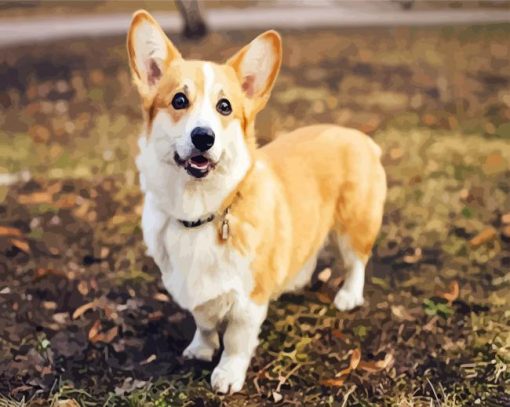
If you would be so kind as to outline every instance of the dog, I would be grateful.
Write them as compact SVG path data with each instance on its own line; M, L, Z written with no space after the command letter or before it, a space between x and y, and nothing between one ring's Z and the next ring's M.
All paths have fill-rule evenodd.
M371 138L357 130L324 124L304 127L283 135L261 148L257 147L254 129L255 117L266 105L280 68L282 57L281 37L274 30L264 32L222 64L193 60L185 60L152 16L143 9L133 15L127 39L127 49L133 80L141 96L146 128L139 141L140 153L136 159L144 200L142 228L147 251L161 270L163 284L176 302L193 315L197 327L193 339L183 353L184 357L210 361L220 346L218 329L224 326L222 355L211 376L211 385L218 393L233 393L241 390L270 301L285 292L300 289L309 282L316 265L317 255L330 233L335 236L347 270L344 283L333 302L341 312L362 305L365 268L381 225L386 191L386 176L380 161L381 150Z

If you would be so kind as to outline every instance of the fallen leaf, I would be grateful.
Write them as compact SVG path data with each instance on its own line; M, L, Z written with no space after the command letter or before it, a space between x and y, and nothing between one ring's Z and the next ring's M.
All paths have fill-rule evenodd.
M19 203L23 205L30 204L52 203L52 195L45 191L42 192L35 192L30 194L24 195L19 195L18 200Z
M64 399L66 400L61 400L57 401L56 406L57 407L80 407L78 403L73 399Z
M38 280L51 275L59 277L66 277L67 279L67 275L62 271L53 269L42 268L38 268L35 273L34 280Z
M24 241L25 240L16 239L12 238L11 240L10 238L10 243L21 251L28 254L29 253L31 252L28 242Z
M502 215L501 220L502 223L505 224L510 224L510 213L505 213L507 214Z
M335 377L339 378L343 377L347 377L351 372L357 368L360 362L361 358L361 352L359 348L355 348L352 352L349 366L336 374Z
M60 313L56 313L52 316L53 320L59 324L65 324L67 321L69 316L67 312L62 312Z
M453 281L450 285L450 289L449 291L442 294L442 297L446 299L447 300L449 304L451 304L458 298L460 291L459 285L457 281Z
M83 305L79 307L73 312L72 319L76 319L78 318L86 312L91 309L95 308L98 304L98 300L94 300L90 302Z
M86 216L89 211L91 207L91 205L90 201L85 201L75 209L72 212L76 217L82 219L86 220Z
M12 227L4 226L0 226L0 236L5 236L21 238L23 235L23 233L19 229Z
M340 330L336 329L332 331L332 335L336 338L343 340L347 339L346 338L346 337Z
M57 308L57 303L53 301L43 301L42 304L43 308L47 309L48 310L53 310Z
M79 282L78 287L77 287L79 292L84 296L88 294L89 290L89 289L88 285L86 281L83 280Z
M15 388L10 391L11 395L14 396L21 392L24 392L28 390L32 390L33 388L32 386L22 385L20 386Z
M384 359L376 361L360 361L358 368L368 372L373 373L381 371L390 367L394 364L394 359L393 354L387 353Z
M495 237L497 233L496 230L492 227L487 227L483 230L477 235L470 240L469 243L471 247L475 248L491 240Z
M153 298L158 301L165 302L170 302L170 300L169 296L163 293L157 293L155 294L154 294Z
M423 330L430 332L433 331L438 320L438 318L439 317L435 316L430 319L430 320L423 328Z
M320 302L327 304L331 303L332 299L328 294L319 291L315 293Z
M67 194L58 199L58 201L54 204L59 208L66 209L75 207L76 205L76 201L77 199L75 195L69 194Z
M422 252L421 248L416 248L413 254L404 256L403 259L405 263L410 264L414 264L421 260L422 258Z
M89 331L88 335L88 339L92 342L97 342L93 339L99 334L100 327L101 329L101 324L100 320L96 320L96 321L92 326Z
M89 338L93 343L98 342L111 343L115 338L118 334L118 328L119 327L115 326L103 333L99 332L101 333L96 334L93 338Z
M325 283L330 279L332 271L331 272L331 268L328 267L324 269L318 274L318 280L324 283Z
M416 318L411 315L405 308L404 306L400 305L392 305L391 308L392 314L396 316L398 319L408 321L414 321Z
M283 396L279 393L275 391L273 391L272 395L275 403L277 403L283 399Z
M332 379L326 379L321 381L320 384L325 386L332 387L341 387L345 382L345 380L347 376L344 375L344 376Z
M351 370L355 370L358 366L360 362L361 358L361 352L359 348L355 348L351 354L350 367Z
M140 365L145 365L150 363L156 360L157 358L158 357L154 354L151 355L146 359L144 361L140 362Z

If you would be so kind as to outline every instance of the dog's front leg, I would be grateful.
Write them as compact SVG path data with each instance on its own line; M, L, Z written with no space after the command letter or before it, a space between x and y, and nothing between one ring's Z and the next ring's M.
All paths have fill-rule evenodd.
M267 310L267 304L259 305L247 299L242 305L237 302L234 304L229 315L227 325L223 339L224 345L224 349L219 364L214 370L212 374L211 382L213 389L221 393L235 393L242 389L249 364L254 351L258 343L258 338L260 327L266 316Z
M218 320L210 315L208 312L208 306L200 307L193 311L193 315L197 328L191 342L183 352L183 357L190 359L197 359L207 361L211 361L216 351L219 347L219 336L217 330Z
M188 359L197 359L205 361L211 361L216 351L219 347L219 337L217 332L214 328L210 330L197 326L193 339L186 349L183 352L183 356Z

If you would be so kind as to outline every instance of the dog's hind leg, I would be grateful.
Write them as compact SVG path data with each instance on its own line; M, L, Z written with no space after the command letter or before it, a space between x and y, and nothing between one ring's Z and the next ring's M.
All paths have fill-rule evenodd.
M334 301L337 308L342 311L347 311L363 304L363 293L365 278L365 269L381 226L386 189L385 175L381 166L378 162L373 169L372 177L372 183L347 183L343 188L341 198L338 203L336 214L336 224L334 228L337 236L338 246L343 258L346 269L345 282L337 294Z
M342 311L350 310L358 306L362 305L364 301L363 296L363 292L365 277L365 272L366 260L361 257L352 247L349 237L345 235L338 235L338 244L346 269L346 273L344 283L342 287L335 296L334 302L337 308Z

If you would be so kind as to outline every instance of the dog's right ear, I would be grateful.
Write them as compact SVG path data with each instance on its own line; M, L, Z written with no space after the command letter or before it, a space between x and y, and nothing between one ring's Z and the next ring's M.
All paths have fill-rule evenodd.
M143 96L150 96L156 88L165 70L172 61L181 57L179 52L168 38L154 18L146 10L139 10L134 13L127 38L127 48L132 75L140 93Z

